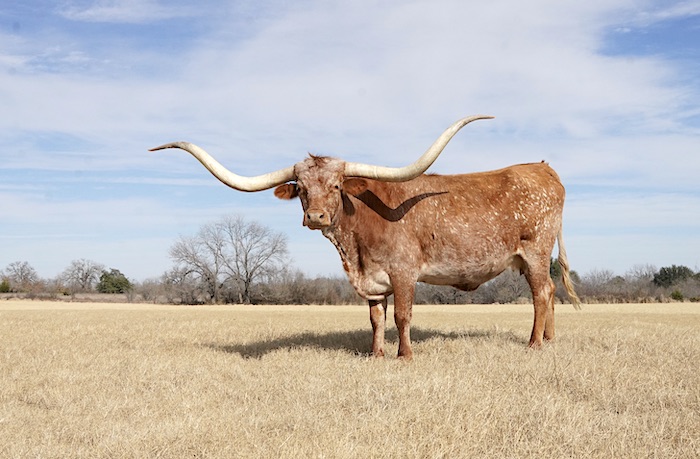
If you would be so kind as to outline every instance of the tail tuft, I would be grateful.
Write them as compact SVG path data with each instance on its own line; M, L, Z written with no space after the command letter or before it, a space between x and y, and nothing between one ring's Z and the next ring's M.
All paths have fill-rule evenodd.
M581 310L581 302L574 289L574 284L570 276L570 269L566 252L563 242L563 235L561 229L557 238L559 252L557 260L561 267L562 277L562 281L566 291L571 300L573 305L576 310Z

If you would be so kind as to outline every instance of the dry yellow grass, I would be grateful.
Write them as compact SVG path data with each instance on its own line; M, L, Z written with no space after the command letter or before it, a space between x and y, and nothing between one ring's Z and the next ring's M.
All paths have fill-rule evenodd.
M391 358L376 360L367 357L371 338L367 307L184 307L137 305L97 305L5 301L0 304L0 458L288 457L299 458L413 457L417 458L494 457L694 458L700 456L700 384L697 371L700 360L700 306L687 304L591 306L576 314L569 306L557 306L557 342L535 352L526 349L532 318L531 306L417 306L413 320L414 362L408 363ZM396 332L389 332L387 351L396 354Z

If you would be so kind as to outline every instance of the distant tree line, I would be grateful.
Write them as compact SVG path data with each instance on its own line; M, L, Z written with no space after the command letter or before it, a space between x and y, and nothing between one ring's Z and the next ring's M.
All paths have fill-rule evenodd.
M90 260L81 259L72 261L70 265L56 278L47 280L41 279L34 268L26 261L11 262L4 270L0 271L0 293L21 293L29 296L56 295L72 295L78 293L85 293L126 294L134 291L135 287L134 283L118 270L113 268L108 270L102 265Z
M0 293L30 297L74 297L93 293L122 294L130 301L181 304L357 304L363 302L345 277L310 277L290 265L286 236L238 216L226 216L215 222L205 225L194 235L180 237L169 250L174 266L159 277L140 282L130 280L120 271L86 259L73 260L60 275L53 279L42 279L27 261L12 262L0 272ZM700 301L700 274L685 266L674 265L657 269L650 265L637 265L621 276L602 268L580 275L575 271L571 273L579 295L584 302L597 303ZM517 272L507 271L470 293L447 287L418 283L415 296L415 304L455 304L526 303L531 301L531 294L525 278ZM569 301L561 284L559 266L552 258L550 273L557 286L556 297L563 302Z

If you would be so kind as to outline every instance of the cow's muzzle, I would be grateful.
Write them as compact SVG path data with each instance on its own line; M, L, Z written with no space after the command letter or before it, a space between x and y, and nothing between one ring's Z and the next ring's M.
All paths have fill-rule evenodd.
M306 211L304 221L304 225L312 229L320 229L325 228L331 225L331 221L329 213L320 210L310 209Z

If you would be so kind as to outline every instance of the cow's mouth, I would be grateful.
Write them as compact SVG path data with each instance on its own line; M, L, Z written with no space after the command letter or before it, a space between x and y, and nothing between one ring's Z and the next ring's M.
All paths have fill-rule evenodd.
M313 230L321 230L329 227L331 223L326 224L315 222L308 222L308 221L303 224L306 226L310 229Z

